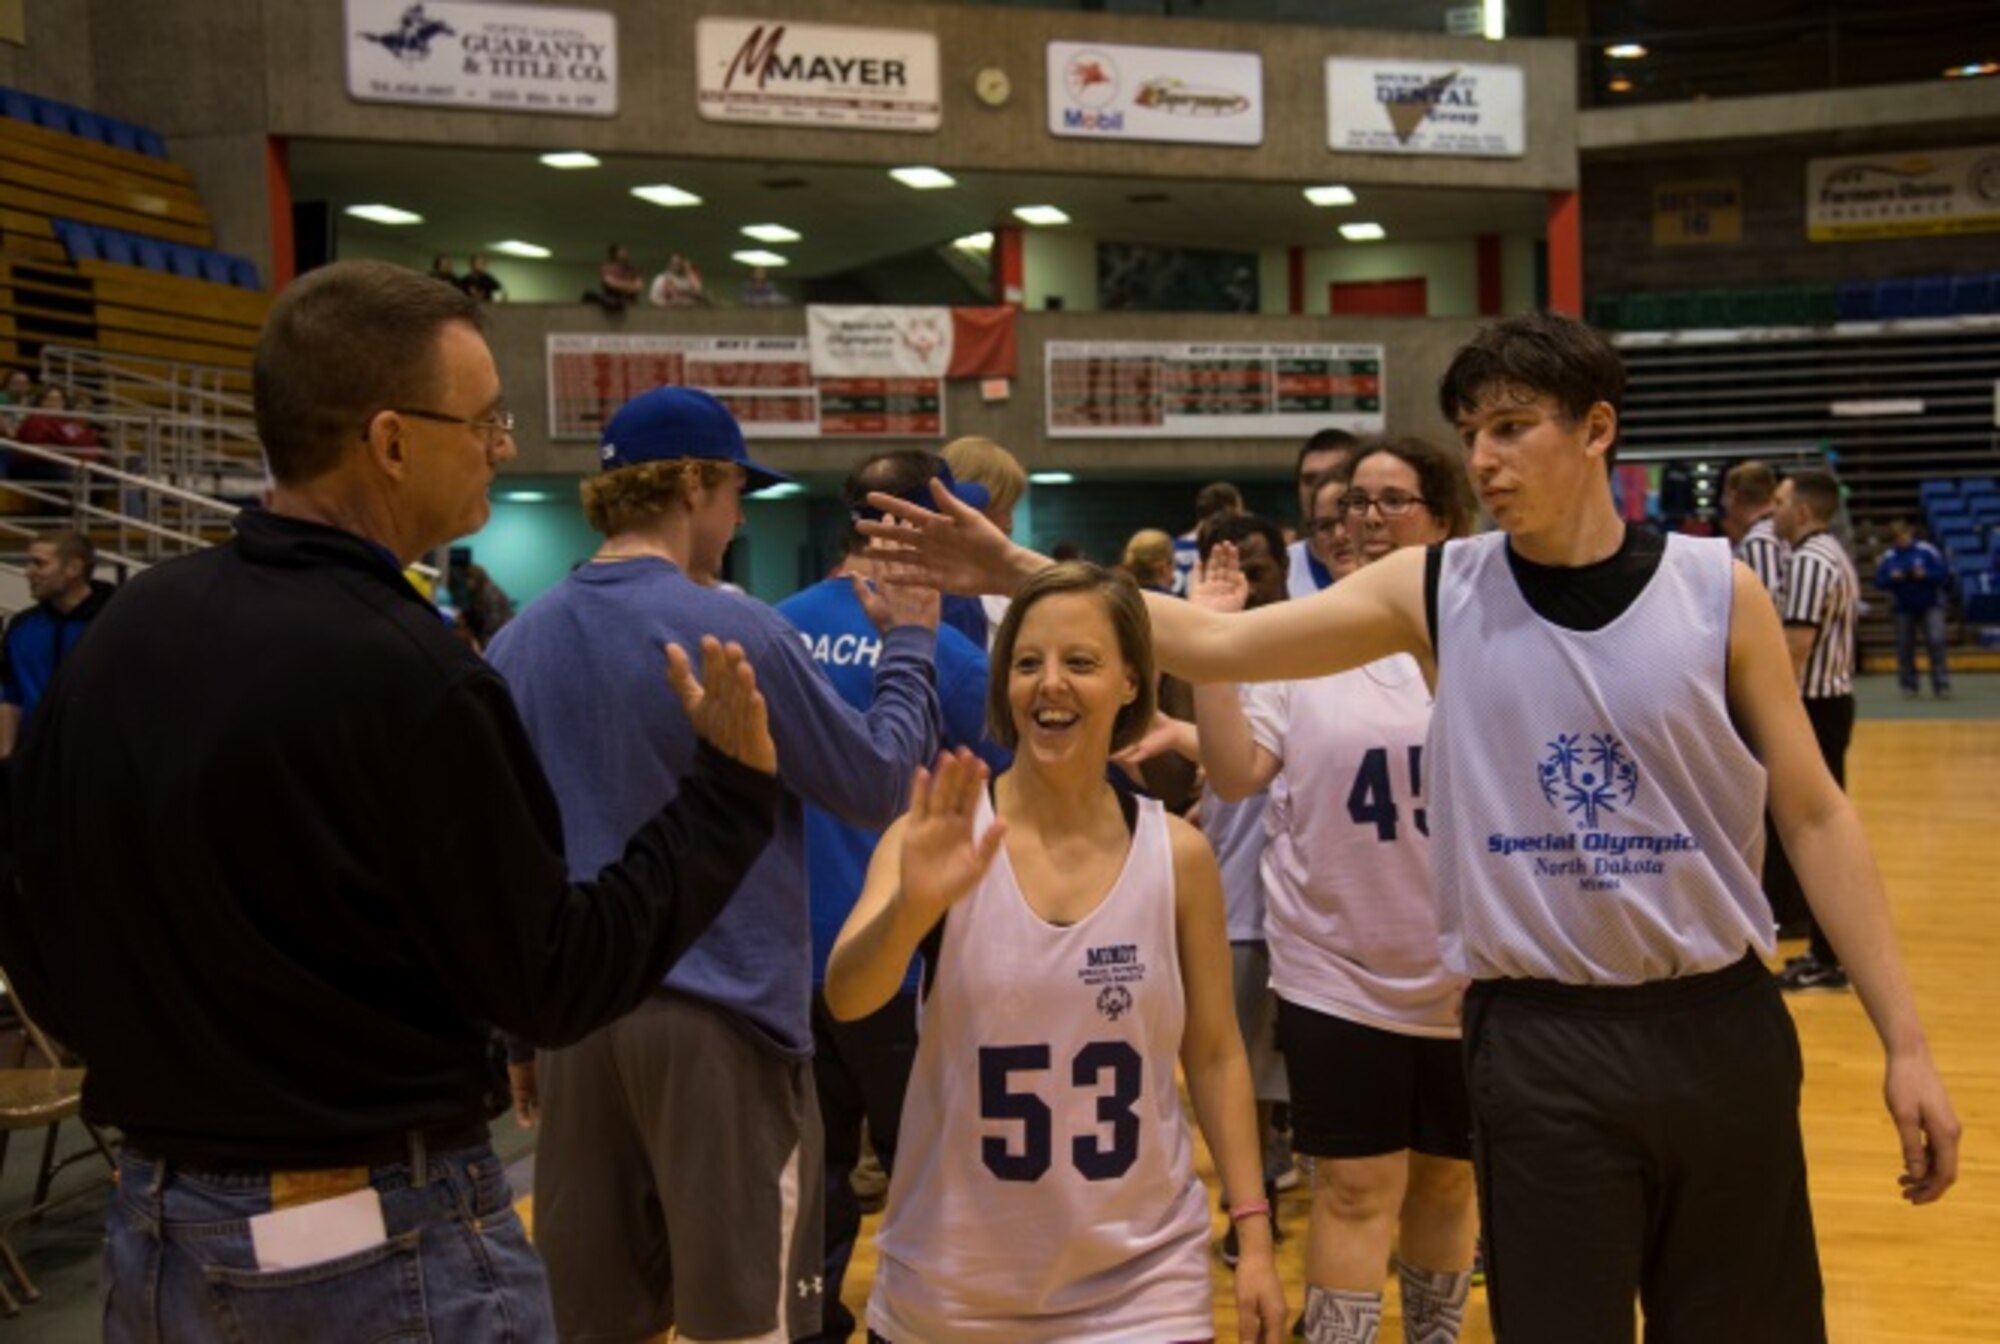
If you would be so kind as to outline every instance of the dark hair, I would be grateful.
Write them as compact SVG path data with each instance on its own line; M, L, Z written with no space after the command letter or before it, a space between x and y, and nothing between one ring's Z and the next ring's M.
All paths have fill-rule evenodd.
M1217 515L1242 510L1244 502L1240 490L1230 482L1215 482L1204 486L1197 492L1195 510L1197 520L1205 520Z
M875 454L863 460L843 482L840 498L848 518L845 548L851 554L865 548L869 540L857 530L861 517L879 517L878 513L867 504L867 494L877 492L907 499L928 500L926 485L937 473L938 457L920 449L900 449Z
M1058 541L1051 547L1050 557L1057 562L1083 560L1087 558L1081 544L1074 539L1065 538Z
M1038 571L1017 590L996 633L991 653L987 702L987 732L990 739L1011 751L1019 745L1008 694L1015 643L1024 617L1036 603L1049 596L1072 593L1094 593L1102 601L1115 632L1122 657L1134 679L1136 697L1116 715L1110 746L1114 752L1137 742L1152 726L1157 702L1156 677L1149 616L1138 588L1128 574L1084 561L1066 561Z
M1447 449L1412 435L1365 442L1350 459L1337 478L1350 483L1362 463L1374 455L1389 455L1409 466L1416 473L1421 493L1431 514L1446 528L1448 537L1459 538L1471 535L1476 525L1476 513L1462 455L1456 448Z
M255 351L253 378L254 418L272 476L282 484L300 484L322 475L338 463L345 443L359 437L370 416L384 409L428 401L437 383L438 339L445 326L459 321L477 330L481 325L479 304L468 295L429 276L379 261L337 261L306 274L283 292L270 311Z
M607 261L616 259L618 252L626 246L621 242L613 242L607 246L606 257Z
M1226 541L1239 545L1252 535L1264 537L1274 561L1282 562L1287 552L1282 532L1274 522L1256 514L1240 513L1215 518L1204 523L1198 531L1197 548L1199 557L1205 564L1216 544Z
M47 544L53 548L59 561L78 561L82 562L84 578L89 578L94 574L96 566L96 549L92 541L81 532L71 529L61 529L44 533L31 539L28 545Z
M1555 313L1539 312L1517 316L1486 327L1456 353L1439 386L1439 407L1446 421L1456 423L1461 416L1475 411L1494 393L1527 401L1544 396L1552 398L1570 422L1582 421L1593 405L1603 401L1616 411L1621 405L1627 376L1621 358L1600 333L1577 319ZM1615 447L1606 456L1607 467L1614 459Z
M1807 504L1817 521L1826 522L1832 520L1839 510L1841 499L1839 483L1833 473L1822 469L1806 469L1791 474L1787 479L1792 483L1794 500Z
M1349 452L1361 442L1357 436L1347 431L1335 428L1327 428L1314 433L1300 448L1295 462L1294 481L1302 474L1306 458L1315 453L1330 451Z
M1724 478L1724 492L1735 495L1747 505L1758 507L1769 504L1776 490L1777 478L1772 468L1763 462L1754 460L1739 463L1729 469Z

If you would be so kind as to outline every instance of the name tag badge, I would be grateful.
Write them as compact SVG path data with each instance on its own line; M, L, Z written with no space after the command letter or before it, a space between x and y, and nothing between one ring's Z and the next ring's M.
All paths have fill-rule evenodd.
M304 1268L360 1252L387 1242L386 1229L379 1192L371 1187L330 1198L286 1208L250 1218L249 1225L257 1267L264 1272Z

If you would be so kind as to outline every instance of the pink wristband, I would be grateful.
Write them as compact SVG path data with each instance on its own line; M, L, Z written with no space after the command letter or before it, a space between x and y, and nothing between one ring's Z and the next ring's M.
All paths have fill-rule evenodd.
M1245 1219L1261 1215L1269 1216L1272 1212L1270 1202L1261 1200L1256 1202L1229 1207L1228 1216L1232 1222L1239 1222Z

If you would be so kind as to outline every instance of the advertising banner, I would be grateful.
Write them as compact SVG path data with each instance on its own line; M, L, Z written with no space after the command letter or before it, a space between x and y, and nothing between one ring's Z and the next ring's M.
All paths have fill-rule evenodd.
M1385 351L1381 345L1264 344L1255 343L1049 342L1046 346L1046 433L1056 438L1303 438L1323 428L1340 428L1356 434L1379 434L1385 429Z
M1807 229L1809 241L1820 242L2000 231L2000 146L1990 146L1812 159L1807 168Z
M547 338L550 438L557 441L595 440L608 416L638 393L668 385L696 387L713 394L728 406L749 439L943 437L944 431L943 387L939 377L814 377L805 337L729 337L551 334Z
M1014 377L1016 372L1017 350L1014 307L813 306L807 310L812 370L819 377L910 377L941 378Z
M938 45L934 32L764 20L704 17L695 25L699 114L707 120L897 131L935 131L942 122Z
M1524 75L1520 67L1446 62L1375 59L1328 58L1326 68L1330 147L1336 151L1498 157L1521 157L1526 147Z
M1081 138L1203 143L1256 146L1264 140L1264 110L1261 56L1253 53L1056 41L1046 45L1048 128L1052 135Z
M612 116L618 111L617 19L608 11L445 0L345 0L347 91L355 100L561 115Z

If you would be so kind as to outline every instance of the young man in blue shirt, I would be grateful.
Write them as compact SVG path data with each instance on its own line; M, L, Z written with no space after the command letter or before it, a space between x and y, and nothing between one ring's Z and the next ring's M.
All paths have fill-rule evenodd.
M1946 651L1945 594L1952 576L1946 557L1930 542L1918 540L1909 521L1898 518L1891 525L1892 545L1880 560L1875 576L1877 585L1890 595L1895 625L1898 680L1905 698L1916 698L1920 689L1915 657L1916 633L1921 628L1927 650L1933 691L1938 699L1949 698L1951 690Z
M111 584L93 579L96 551L86 536L66 529L29 542L25 567L29 593L37 605L12 617L0 639L0 757L10 756L22 724L49 686L56 670L115 592Z

